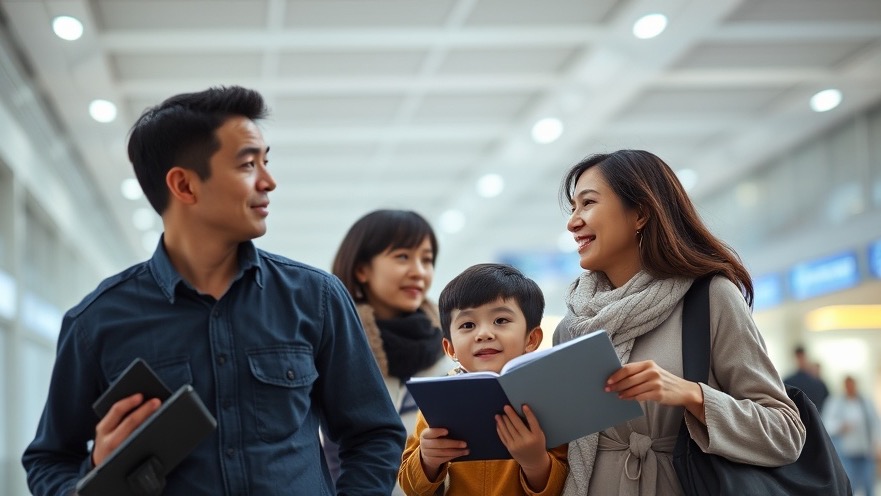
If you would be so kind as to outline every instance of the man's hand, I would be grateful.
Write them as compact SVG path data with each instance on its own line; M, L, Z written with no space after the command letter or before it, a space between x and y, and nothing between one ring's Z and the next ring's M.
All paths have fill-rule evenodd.
M469 451L465 442L460 440L447 439L448 430L443 428L427 428L420 433L420 456L423 469L429 480L433 481L436 479L442 465L456 458L467 455Z
M154 398L146 402L143 401L143 395L139 393L127 397L115 403L101 421L97 424L94 447L92 453L92 462L94 466L98 466L140 425L162 405L159 399Z

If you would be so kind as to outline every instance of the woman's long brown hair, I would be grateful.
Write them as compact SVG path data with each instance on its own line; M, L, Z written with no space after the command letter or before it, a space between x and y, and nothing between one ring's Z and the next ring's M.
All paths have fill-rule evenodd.
M682 277L700 277L713 274L723 275L740 287L748 304L753 303L753 285L750 275L734 250L712 234L702 221L690 199L673 171L663 160L651 153L640 150L620 150L612 153L592 155L579 162L568 171L561 184L560 202L567 207L572 204L575 184L581 175L589 168L597 166L608 184L621 199L626 208L641 210L648 220L641 231L642 241L640 253L643 268L655 278Z

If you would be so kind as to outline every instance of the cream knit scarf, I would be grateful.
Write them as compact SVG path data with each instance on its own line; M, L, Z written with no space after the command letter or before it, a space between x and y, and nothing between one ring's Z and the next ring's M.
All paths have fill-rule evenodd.
M667 319L691 285L693 279L685 278L656 279L642 270L619 288L613 288L605 275L600 272L585 271L570 287L566 299L568 309L575 318L568 330L562 330L559 341L564 342L593 331L602 329L607 332L622 363L627 363L636 338L656 328ZM597 449L598 432L569 443L568 455L570 471L565 484L563 495L586 495L591 477Z

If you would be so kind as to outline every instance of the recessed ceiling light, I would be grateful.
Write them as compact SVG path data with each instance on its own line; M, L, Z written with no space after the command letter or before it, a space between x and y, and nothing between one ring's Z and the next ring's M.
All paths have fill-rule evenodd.
M151 229L154 227L157 214L152 209L144 207L145 208L139 208L133 213L132 220L134 226L141 231L146 231Z
M117 115L117 107L111 102L106 100L96 99L91 102L89 106L89 112L92 118L98 122L103 123L108 123L114 121Z
M542 144L547 144L556 141L561 135L563 131L563 124L558 118L544 118L535 123L532 129L532 136L535 142Z
M466 221L465 216L461 211L453 209L445 212L441 215L439 223L442 231L452 234L460 231L464 226Z
M697 172L692 169L684 168L675 172L679 180L683 187L687 192L692 190L696 186L698 179Z
M810 105L811 109L816 112L823 112L834 109L836 107L842 102L842 93L837 89L827 89L817 93L810 98Z
M504 180L500 174L486 174L479 179L477 183L477 190L479 195L485 198L492 198L497 196L504 190Z
M70 16L56 16L52 22L52 28L55 34L60 38L65 40L72 41L79 39L83 33L83 24L77 19Z
M633 32L634 36L640 39L648 39L653 38L661 34L665 29L667 25L667 17L662 14L649 14L642 17L635 22L633 26Z
M131 200L137 200L143 197L143 193L139 184L137 180L133 178L127 178L122 181L121 186L121 191L124 198Z

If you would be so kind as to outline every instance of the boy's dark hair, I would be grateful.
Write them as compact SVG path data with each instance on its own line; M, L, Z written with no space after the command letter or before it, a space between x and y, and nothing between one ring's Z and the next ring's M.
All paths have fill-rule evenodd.
M366 302L366 292L355 276L356 268L369 263L374 257L387 251L402 248L410 249L417 247L428 237L432 250L432 254L435 260L439 249L434 231L425 218L413 211L385 209L373 211L363 216L352 225L342 241L332 264L332 273L339 278L357 303Z
M143 192L153 208L161 215L168 206L169 192L166 185L166 176L171 167L178 166L193 170L204 180L210 177L210 157L221 147L215 132L230 116L242 116L254 121L264 118L269 113L262 97L258 92L237 86L213 87L201 92L180 94L170 97L159 105L146 109L131 128L128 145L128 155Z
M443 334L446 339L451 339L451 311L472 308L500 299L512 299L518 304L526 319L527 332L540 325L544 309L545 303L542 291L535 282L510 265L489 263L471 266L449 282L441 292L438 303Z

